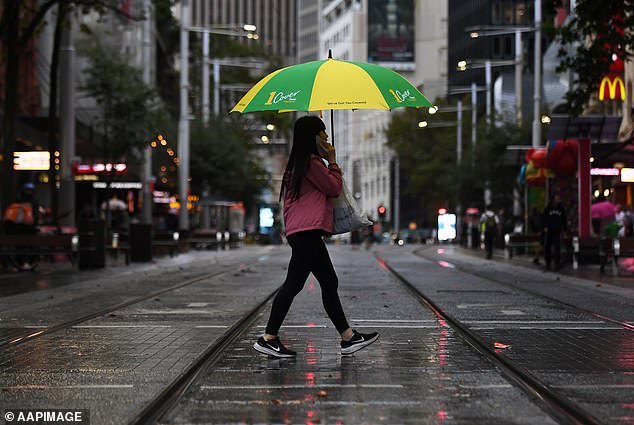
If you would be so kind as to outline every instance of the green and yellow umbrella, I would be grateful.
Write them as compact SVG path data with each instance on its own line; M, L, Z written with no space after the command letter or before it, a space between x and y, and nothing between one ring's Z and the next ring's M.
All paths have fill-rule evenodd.
M433 105L415 87L399 74L384 67L372 64L330 59L304 63L280 69L268 75L253 86L231 110L243 113L259 111L317 111L339 109L374 109L389 110L400 107L428 107Z

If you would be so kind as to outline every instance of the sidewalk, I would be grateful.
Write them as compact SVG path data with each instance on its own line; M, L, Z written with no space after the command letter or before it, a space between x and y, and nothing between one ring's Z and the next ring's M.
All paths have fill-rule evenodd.
M565 263L560 270L546 270L544 264L543 255L540 259L541 266L533 264L533 257L526 255L514 255L512 259L506 258L504 250L496 249L493 255L493 260L529 268L533 270L540 270L546 273L560 274L562 275L595 281L598 287L605 284L626 288L634 288L634 273L630 274L623 270L622 265L619 270L620 274L616 276L611 275L611 264L607 264L604 275L600 273L600 268L598 264L579 264L578 270L573 270L571 263ZM480 257L484 259L486 253L482 250L470 249L455 245L463 254L475 257Z

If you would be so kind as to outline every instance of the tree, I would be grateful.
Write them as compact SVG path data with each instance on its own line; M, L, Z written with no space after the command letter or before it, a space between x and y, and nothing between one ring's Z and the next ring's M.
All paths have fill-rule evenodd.
M418 129L417 123L421 120L421 112L414 109L407 109L394 115L386 131L389 146L398 153L402 171L406 176L406 187L402 188L406 193L418 197L426 208L426 220L431 220L439 207L454 208L459 205L483 207L484 190L486 186L491 190L493 203L500 208L510 208L512 204L512 195L519 170L515 163L505 163L506 147L511 144L528 144L531 132L527 129L518 129L514 123L504 123L499 127L494 126L488 129L483 119L478 124L478 142L474 152L470 143L463 144L463 155L460 167L456 163L456 127ZM466 122L462 131L466 134Z
M156 90L143 82L141 70L128 64L117 49L102 45L98 42L93 42L91 47L84 50L88 61L85 77L85 82L81 88L86 94L94 98L101 107L103 112L99 123L103 132L106 155L113 159L133 155L149 141L149 135L153 135L164 127L166 114Z
M5 208L15 197L12 160L16 137L15 130L18 111L18 91L19 65L21 61L21 53L42 24L46 15L53 7L58 6L68 13L75 6L79 7L84 12L97 11L102 13L108 10L124 15L128 18L134 18L121 11L119 0L59 0L30 1L5 1L0 18L0 33L4 36L6 43L3 47L5 70L5 91L4 96L2 133L0 151L0 179L2 183L0 198L0 207ZM51 75L57 72L51 69ZM56 129L51 129L49 133L53 133Z
M249 143L251 137L234 122L214 116L207 127L199 121L193 122L191 130L191 148L190 171L192 179L191 183L192 191L200 193L207 188L209 193L221 196L231 200L242 200L248 211L255 205L262 190L267 186L269 179L267 172L259 165Z
M634 0L615 0L600 2L593 0L577 0L576 7L569 22L563 27L556 29L550 29L561 43L559 54L561 61L557 69L558 72L570 71L573 75L572 87L566 95L571 114L576 115L581 113L591 94L595 92L602 77L609 72L610 65L615 58L626 61L633 59L634 35L634 4ZM545 11L552 10L558 7L562 7L563 0L549 0L545 5Z

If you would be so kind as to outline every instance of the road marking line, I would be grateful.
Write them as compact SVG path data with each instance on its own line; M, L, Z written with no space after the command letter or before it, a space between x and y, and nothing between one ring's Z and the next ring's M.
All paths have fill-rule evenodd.
M62 385L58 386L42 385L24 385L18 386L0 387L0 388L5 389L64 389L113 389L134 388L134 385L125 384L123 385Z
M605 326L588 327L576 326L517 326L509 327L509 329L518 330L613 330L624 329L617 326L611 326L607 325ZM470 329L475 330L500 329L505 329L500 327L488 326L478 326L474 327L469 327Z
M403 384L328 384L314 385L300 384L294 385L244 385L230 386L232 385L224 386L210 386L204 385L199 387L202 390L247 390L270 389L308 389L331 388L368 388L389 389L387 388L395 389L404 388Z
M226 328L229 326L223 325L197 325L196 328Z
M534 320L483 320L480 321L476 320L471 321L469 320L465 320L464 323L475 324L533 324L596 324L607 323L602 321L566 321L550 320L546 321Z
M520 310L501 310L501 313L505 315L526 315L526 313Z
M320 325L314 324L316 325L283 325L280 327L285 328L326 328L329 326L325 325ZM266 328L266 326L264 325L259 325L256 327L261 328Z
M186 304L186 307L191 307L189 308L195 307L200 308L205 307L209 305L209 303L203 302L194 302Z
M458 387L465 389L501 389L512 388L512 385L508 384L500 384L478 385L460 385L459 383Z
M549 385L554 388L559 388L576 389L574 388L585 389L605 388L612 389L627 389L634 388L634 384L613 384L581 385L577 385L572 384L568 385Z
M370 405L383 406L402 406L406 405L417 406L422 404L422 401L341 401L333 401L317 400L312 402L316 405L349 406L366 406ZM270 398L266 400L251 400L247 401L233 400L206 400L205 402L209 404L225 404L248 405L271 405L272 401ZM306 405L306 400L302 399L300 400L285 400L280 403L284 405Z
M76 325L71 328L171 328L171 325Z
M397 323L436 323L438 319L422 320L417 320L397 319L351 319L352 322L374 322Z

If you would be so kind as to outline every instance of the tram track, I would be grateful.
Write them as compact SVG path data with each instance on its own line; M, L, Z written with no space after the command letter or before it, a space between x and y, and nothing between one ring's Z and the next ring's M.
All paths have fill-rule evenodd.
M545 383L533 376L528 372L518 367L511 361L501 356L475 332L458 320L449 315L445 312L406 278L395 269L376 252L375 257L381 267L407 288L414 297L424 306L434 313L442 326L448 326L472 348L501 371L504 377L515 384L527 394L549 415L559 423L566 424L599 425L604 423L568 398L554 391ZM474 274L479 277L484 277L468 271L461 272ZM488 277L486 279L493 280Z
M157 424L173 408L177 405L186 392L199 377L203 376L234 342L246 331L250 328L262 312L265 306L271 301L278 291L278 287L256 306L239 319L212 344L205 349L206 350L156 397L131 421L129 425L146 425Z
M583 308L578 306L538 292L527 289L523 287L517 286L500 279L471 270L468 270L459 265L451 264L457 272L458 271L491 281L502 286L539 298L575 311L621 327L630 331L634 331L634 324L622 320L616 319L594 311ZM422 254L421 251L425 250L414 250L413 254L421 258L431 261L435 261L436 260Z
M191 285L209 279L214 279L238 271L247 269L257 263L253 262L248 264L233 265L225 267L221 270L210 273L204 273L171 286L147 293L127 301L121 302L79 317L60 323L56 324L21 335L0 342L0 348L4 347L15 346L30 342L40 337L69 328L99 317L104 316L127 307L147 301L156 297Z

